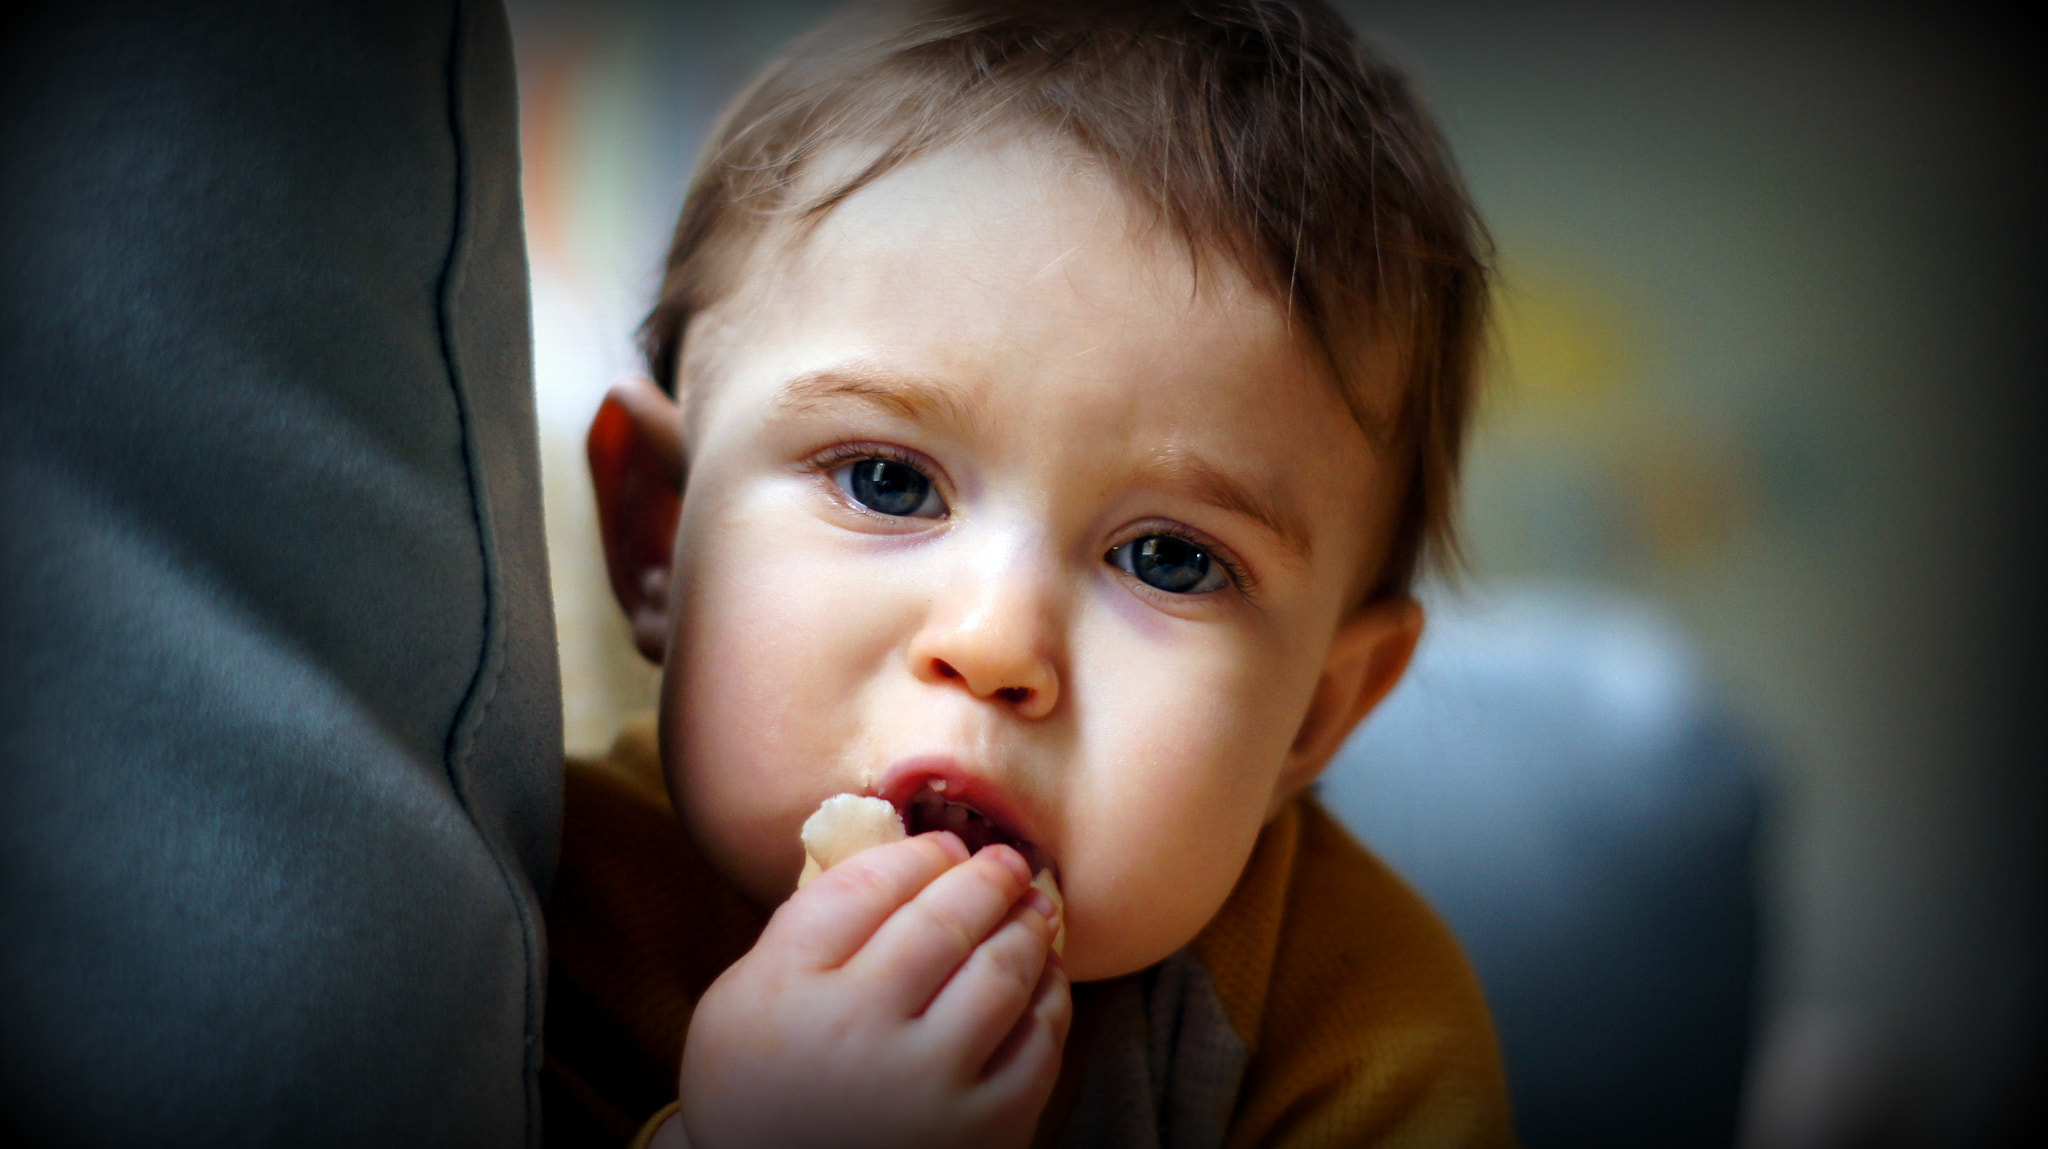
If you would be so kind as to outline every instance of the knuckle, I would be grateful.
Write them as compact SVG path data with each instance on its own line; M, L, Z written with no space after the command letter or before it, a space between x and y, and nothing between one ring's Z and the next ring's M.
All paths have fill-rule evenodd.
M951 865L942 848L919 839L872 847L857 854L827 871L820 881L837 877L854 884L859 890L894 904L900 904L926 885L939 873Z
M828 872L827 877L837 876L848 889L848 894L881 904L891 905L901 902L906 895L898 878L885 869L874 864L872 860L857 858L851 859Z
M955 907L942 903L918 902L916 906L929 927L948 936L963 953L973 948L980 940L976 932Z
M1003 981L1012 983L1027 993L1034 989L1039 979L1042 960L1037 955L1035 946L1004 930L1004 935L982 949L982 958Z

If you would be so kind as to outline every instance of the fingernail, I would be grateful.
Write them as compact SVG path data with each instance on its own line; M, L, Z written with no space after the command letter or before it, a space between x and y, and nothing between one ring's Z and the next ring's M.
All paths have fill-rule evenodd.
M998 861L1024 884L1029 885L1033 876L1028 865L1017 851L1007 846L1001 847L989 847L987 851L993 851Z
M1030 908L1037 912L1050 924L1056 926L1058 918L1058 908L1051 898L1041 890L1034 888L1028 891L1025 899Z
M960 837L949 830L929 831L920 837L932 837L942 850L959 861L966 861L972 855Z

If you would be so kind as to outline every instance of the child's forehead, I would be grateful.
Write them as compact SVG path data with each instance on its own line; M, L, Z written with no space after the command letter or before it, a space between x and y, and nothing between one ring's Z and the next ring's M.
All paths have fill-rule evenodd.
M868 149L845 147L828 152L799 185L798 200L829 200L830 208L772 229L761 238L771 267L786 268L833 247L861 260L880 263L900 254L904 243L978 244L991 263L1037 262L1033 276L1111 271L1157 281L1167 291L1192 297L1199 292L1268 308L1272 302L1251 291L1242 274L1200 275L1209 261L1127 191L1102 163L1073 145L1042 133L1006 132L957 143L911 159L841 197L836 190L871 159Z
M1106 316L1232 334L1270 348L1316 343L1280 300L1250 282L1230 260L1187 240L1078 147L1040 133L1017 132L971 140L921 155L842 195L839 190L873 160L873 149L847 146L829 150L807 169L790 199L797 207L762 223L736 264L730 287L707 311L705 326L736 323L755 328L845 311L851 302L885 295L894 307L970 330L1000 324L1011 339L1024 336L1034 315L1049 323Z

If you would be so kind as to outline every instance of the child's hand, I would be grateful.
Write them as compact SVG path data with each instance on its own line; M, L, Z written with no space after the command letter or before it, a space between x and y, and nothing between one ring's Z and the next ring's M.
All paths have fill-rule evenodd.
M1067 981L1050 948L1056 911L1043 893L1032 890L1024 858L1006 846L989 847L971 858L957 837L943 831L869 849L815 879L778 909L757 944L701 997L687 1035L680 1077L681 1115L693 1149L725 1147L1027 1145L1054 1084L1072 1008Z

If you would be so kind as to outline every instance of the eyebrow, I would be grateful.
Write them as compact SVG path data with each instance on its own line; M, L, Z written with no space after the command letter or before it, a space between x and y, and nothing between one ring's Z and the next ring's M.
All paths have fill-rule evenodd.
M1303 561L1309 560L1312 552L1311 536L1305 519L1287 503L1233 477L1204 458L1176 450L1162 453L1146 468L1173 483L1186 487L1197 501L1251 520L1268 530L1290 554Z
M836 401L852 400L872 405L904 419L948 423L963 428L983 425L981 405L960 389L937 380L912 378L857 362L807 372L792 379L774 401L777 408L802 413ZM1272 534L1287 552L1301 561L1310 559L1312 551L1310 532L1303 517L1281 499L1271 497L1232 476L1203 457L1170 448L1155 456L1145 469L1168 484L1186 488L1196 501L1251 520Z
M964 428L980 424L981 406L959 388L936 380L912 378L861 364L846 364L808 372L789 381L775 401L775 407L794 412L807 412L835 401L852 400L872 405L906 420L941 422Z

